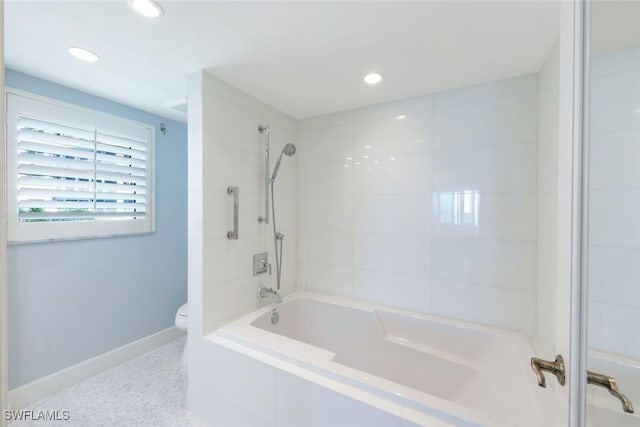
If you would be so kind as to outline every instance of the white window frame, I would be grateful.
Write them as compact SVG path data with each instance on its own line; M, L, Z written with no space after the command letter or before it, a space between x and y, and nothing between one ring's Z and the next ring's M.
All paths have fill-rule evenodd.
M98 238L151 233L155 232L156 198L156 176L155 169L156 127L150 124L139 122L46 97L7 87L5 97L7 116L6 142L7 154L7 235L9 243L21 243L49 241ZM147 186L146 212L144 220L104 220L37 222L18 222L18 117L21 113L59 121L82 128L121 130L126 134L128 130L142 128L148 132L149 140L145 182Z

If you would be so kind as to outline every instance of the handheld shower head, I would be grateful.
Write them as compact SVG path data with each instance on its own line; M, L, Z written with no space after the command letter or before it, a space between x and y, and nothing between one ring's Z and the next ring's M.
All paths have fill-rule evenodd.
M295 155L296 151L296 149L295 145L291 143L287 143L283 148L276 162L271 179L272 183L274 181L278 173L280 166L283 154L286 154L287 156L291 156Z
M282 152L288 156L292 156L295 155L296 151L296 147L295 145L291 143L287 143L283 148Z

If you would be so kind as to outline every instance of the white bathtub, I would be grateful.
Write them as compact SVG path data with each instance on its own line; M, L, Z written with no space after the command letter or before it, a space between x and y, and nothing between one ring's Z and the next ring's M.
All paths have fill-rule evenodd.
M363 420L369 417L381 425L550 426L550 420L544 418L551 393L540 390L528 363L533 351L527 338L517 333L430 316L414 314L382 307L308 293L296 293L278 307L279 323L271 324L272 307L268 306L224 326L207 337L214 346L208 356L218 361L208 374L216 384L209 394L247 411L246 424L284 425L373 425ZM334 393L342 399L353 400L353 408L345 403L327 403L332 397L321 397L321 392ZM214 418L210 422L239 425L244 423ZM243 363L233 359L229 351L244 354ZM234 389L245 390L245 396L233 397ZM268 399L267 404L257 403L259 399ZM256 392L256 384L265 389ZM309 392L311 397L299 397Z

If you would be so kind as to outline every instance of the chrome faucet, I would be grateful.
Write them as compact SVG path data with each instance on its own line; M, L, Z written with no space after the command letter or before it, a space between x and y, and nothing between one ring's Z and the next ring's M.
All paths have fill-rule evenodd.
M260 285L257 291L258 298L263 299L271 299L272 302L276 304L282 304L283 300L279 293L271 288Z
M629 413L634 413L634 409L632 404L629 398L625 395L619 392L615 378L605 375L590 371L588 372L587 380L588 384L593 384L604 388L608 390L610 394L617 398L621 402L623 411Z

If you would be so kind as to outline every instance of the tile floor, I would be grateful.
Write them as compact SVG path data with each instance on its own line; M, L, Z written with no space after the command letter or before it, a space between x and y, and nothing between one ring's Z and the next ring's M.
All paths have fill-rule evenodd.
M185 394L187 382L187 373L185 368L181 367L181 359L186 337L182 337L174 341L61 391L50 397L35 403L24 409L36 411L45 410L69 410L70 420L50 422L42 421L15 421L9 424L10 427L179 427L201 427L205 424L185 411Z

